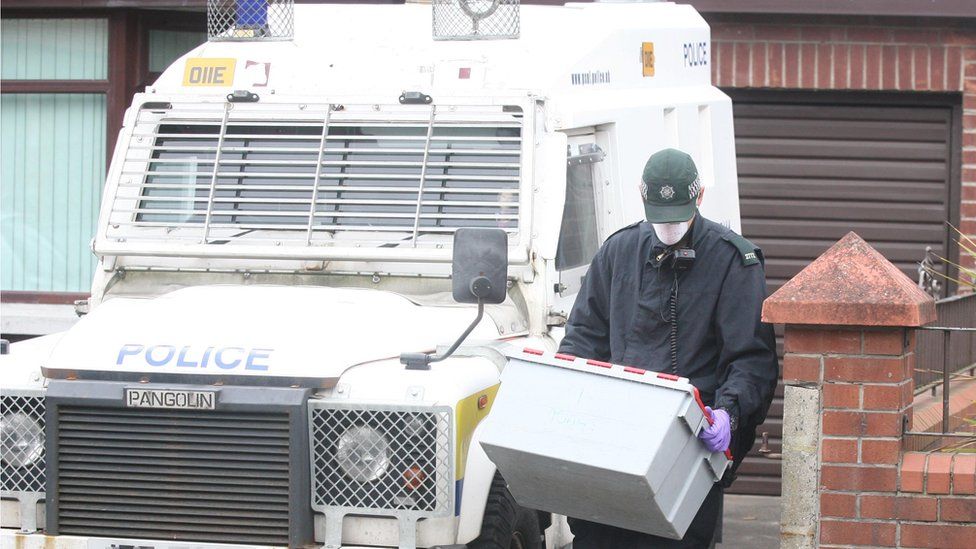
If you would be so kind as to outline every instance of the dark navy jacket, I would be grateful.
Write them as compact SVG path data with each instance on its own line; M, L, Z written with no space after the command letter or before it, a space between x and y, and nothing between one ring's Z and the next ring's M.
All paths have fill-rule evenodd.
M705 404L725 408L739 417L739 427L731 447L738 463L753 444L755 428L765 419L777 381L778 369L772 326L759 320L766 287L761 252L738 234L698 215L685 239L696 252L693 267L677 275L677 375L688 378L699 389ZM607 239L592 261L568 321L559 352L654 371L671 371L669 298L676 278L668 259L658 257L668 248L659 241L650 223L644 222L622 229Z

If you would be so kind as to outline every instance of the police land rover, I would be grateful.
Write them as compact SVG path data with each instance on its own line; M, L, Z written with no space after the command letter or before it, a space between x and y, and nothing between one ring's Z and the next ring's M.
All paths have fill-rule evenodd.
M563 519L518 507L477 442L479 422L490 412L507 346L554 350L590 259L609 233L643 217L636 184L648 153L670 145L691 153L709 190L704 215L740 229L730 99L710 84L709 27L691 6L661 2L519 7L517 0L435 0L429 5L298 5L288 0L210 0L210 40L186 54L131 101L108 173L93 248L98 263L85 316L69 331L14 344L2 359L2 547L171 548L242 547L562 547L571 541ZM487 237L501 254L501 280L472 279L470 300L455 300L458 279Z

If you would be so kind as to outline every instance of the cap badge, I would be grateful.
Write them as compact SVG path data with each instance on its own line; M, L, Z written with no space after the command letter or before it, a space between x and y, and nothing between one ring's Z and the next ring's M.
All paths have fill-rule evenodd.
M675 192L673 186L663 186L660 190L660 194L663 200L671 200L675 196Z

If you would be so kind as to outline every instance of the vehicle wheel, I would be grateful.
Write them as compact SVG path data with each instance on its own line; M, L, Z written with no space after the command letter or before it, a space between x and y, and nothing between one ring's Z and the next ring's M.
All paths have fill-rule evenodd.
M468 549L542 549L544 545L537 512L519 506L509 491L504 480L499 473L496 473L488 495L480 536L468 545Z

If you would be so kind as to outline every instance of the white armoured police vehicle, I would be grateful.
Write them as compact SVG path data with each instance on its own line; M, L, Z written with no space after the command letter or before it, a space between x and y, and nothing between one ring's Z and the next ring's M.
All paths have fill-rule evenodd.
M296 5L287 0L213 0L209 41L172 64L153 85L132 99L109 170L93 250L99 260L86 315L68 332L14 344L2 361L2 547L170 548L245 547L553 547L570 542L562 521L517 506L478 444L478 424L491 410L506 345L554 350L590 259L608 234L644 217L637 186L647 155L670 145L693 155L708 191L703 214L738 230L738 202L730 99L710 84L709 27L690 6L667 3L580 4L523 7L514 0L433 0L433 5ZM495 246L502 282L479 263L482 248ZM489 303L453 355L445 351L476 317L478 300Z

